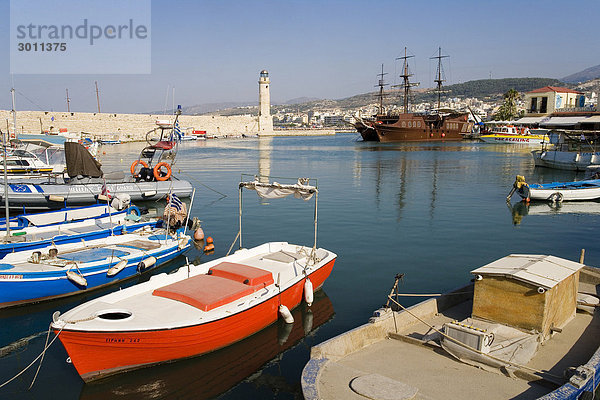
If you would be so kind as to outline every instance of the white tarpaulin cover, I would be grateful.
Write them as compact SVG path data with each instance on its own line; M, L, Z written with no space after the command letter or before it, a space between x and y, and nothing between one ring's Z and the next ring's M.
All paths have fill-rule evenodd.
M263 183L258 181L246 182L242 182L238 185L247 189L256 190L258 194L261 198L272 199L283 198L289 195L293 194L295 198L301 198L306 201L311 199L315 193L318 193L317 188L303 183L308 180L299 179L297 184L280 184L276 182L270 183Z
M539 124L542 126L565 126L576 125L577 123L584 122L588 118L584 116L575 116L573 117L550 117L550 119Z

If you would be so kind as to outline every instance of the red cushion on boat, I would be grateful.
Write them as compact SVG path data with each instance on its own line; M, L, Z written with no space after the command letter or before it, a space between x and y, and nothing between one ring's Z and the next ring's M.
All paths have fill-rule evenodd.
M174 142L170 141L160 141L155 144L151 146L150 147L154 149L167 150L169 150L173 148L175 144Z
M218 276L236 281L242 283L248 280L247 285L254 286L260 285L262 287L275 283L271 272L258 268L246 265L228 262L222 262L209 269L213 276Z
M209 311L220 306L227 304L255 292L254 288L244 284L228 279L212 275L206 275L202 274L154 290L153 295L167 298L183 302L204 311Z

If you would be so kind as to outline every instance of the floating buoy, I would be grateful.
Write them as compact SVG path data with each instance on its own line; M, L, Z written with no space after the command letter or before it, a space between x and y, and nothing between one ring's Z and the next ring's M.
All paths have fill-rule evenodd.
M106 151L103 151L103 155L106 155Z
M81 275L71 270L70 270L66 272L66 274L67 278L71 281L78 285L83 287L87 287L87 280Z
M445 137L445 133L442 133L441 136L444 137Z
M111 277L117 274L124 269L127 265L127 261L125 260L121 260L115 265L108 269L107 274L107 276Z
M294 321L294 319L289 309L284 305L280 305L279 308L279 312L282 317L287 324L292 324Z
M306 302L308 306L311 306L314 298L313 287L312 283L308 277L307 277L305 282L304 285L304 297Z
M213 242L213 238L209 236L207 237L206 238L206 243L208 244L212 244Z
M202 228L200 227L198 227L194 233L194 240L203 240L204 238L204 232ZM212 238L211 239L212 241Z
M156 263L156 258L152 256L143 260L138 263L138 270L142 271L143 270L148 268L152 266Z
M204 248L204 252L207 253L213 251L214 251L214 244L210 243L212 244L207 244Z

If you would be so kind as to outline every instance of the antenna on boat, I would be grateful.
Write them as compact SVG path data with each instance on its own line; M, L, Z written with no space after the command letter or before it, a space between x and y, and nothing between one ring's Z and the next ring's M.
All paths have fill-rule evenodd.
M384 87L389 85L384 82L384 76L388 74L384 72L384 65L382 62L381 67L381 73L376 75L381 78L378 80L378 84L374 86L379 88L379 92L376 96L379 100L379 107L378 114L382 114L384 113L383 106L383 98L388 95L384 92Z
M410 73L408 63L408 58L414 58L414 55L407 55L407 49L405 46L404 56L396 58L396 60L401 59L403 60L403 66L402 73L400 76L403 80L403 84L394 86L396 87L400 86L404 88L403 109L405 114L409 112L409 103L410 91L411 87L420 85L419 82L411 83L409 78L415 74Z
M435 82L437 83L437 91L438 97L437 108L439 111L441 103L442 84L446 80L441 77L445 74L443 74L442 61L441 63L442 58L447 58L450 56L446 55L442 55L441 52L441 47L439 47L438 50L438 56L430 57L430 59L438 59L438 62Z
M4 168L4 189L5 211L5 222L6 240L8 241L10 238L10 220L9 211L8 190L7 167L7 150L6 137L4 133L0 130L0 134L2 135L3 152ZM7 134L9 134L8 128L9 124L8 118L7 121Z

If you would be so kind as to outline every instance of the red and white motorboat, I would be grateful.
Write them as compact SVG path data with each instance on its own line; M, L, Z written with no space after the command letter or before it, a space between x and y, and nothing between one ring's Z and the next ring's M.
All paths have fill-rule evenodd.
M85 382L123 371L208 353L248 337L283 317L288 323L291 316L288 310L298 306L304 298L310 305L313 297L313 288L319 289L330 274L337 256L328 250L316 248L316 239L313 247L298 246L282 242L271 242L249 249L240 249L233 254L204 264L183 266L174 273L154 276L149 281L106 295L83 304L61 315L55 313L52 326L67 351L74 366ZM306 200L317 193L316 187L299 182L293 185L265 184L255 181L240 184L240 199L242 188L256 189L262 197L273 198L293 194ZM315 200L315 235L316 231L316 204Z

